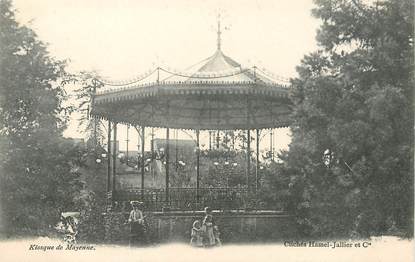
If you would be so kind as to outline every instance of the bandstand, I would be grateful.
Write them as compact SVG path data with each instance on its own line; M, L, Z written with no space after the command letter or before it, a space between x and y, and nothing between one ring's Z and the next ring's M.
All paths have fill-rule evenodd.
M289 126L292 103L289 97L289 85L276 80L264 70L254 66L246 68L231 58L225 55L221 48L220 25L218 25L217 40L217 48L213 55L185 72L177 72L165 67L158 67L143 77L130 82L115 84L101 81L107 89L102 88L94 94L91 115L108 123L108 141L117 140L117 125L122 124L136 127L141 133L141 155L144 156L145 134L151 128L165 129L166 144L165 153L164 188L145 188L145 158L141 156L141 163L139 172L141 183L136 188L128 190L116 190L115 184L116 176L116 154L112 145L108 142L108 165L107 180L108 210L115 209L114 204L134 200L143 201L147 210L155 212L169 211L182 216L187 212L197 212L205 206L209 206L213 209L223 209L222 202L228 202L227 209L231 212L248 208L246 199L249 198L253 204L249 210L256 209L255 201L256 193L261 189L258 182L259 154L259 138L261 130L268 130ZM203 175L200 171L200 134L219 130L223 131L236 130L245 132L247 137L246 148L246 185L238 188L206 188L200 182ZM195 187L181 188L170 187L170 164L171 160L169 148L172 129L194 133L196 147L195 153L196 165L194 172L196 179ZM256 150L252 150L251 138L254 134L256 138ZM256 157L251 156L252 151L256 152ZM154 79L144 83L144 79ZM213 193L216 197L208 199ZM254 158L256 163L251 165Z
M221 48L220 25L218 25L217 49L213 55L192 67L195 69L184 72L176 72L160 66L140 79L129 82L115 84L101 81L106 87L94 94L91 115L108 122L108 141L117 140L117 124L124 124L135 127L141 131L141 154L144 156L145 134L149 128L164 128L166 133L165 176L165 188L145 188L144 164L145 158L141 157L141 185L133 190L121 192L115 189L116 169L116 155L108 142L108 155L107 192L110 206L115 202L134 200L142 200L148 208L156 210L164 207L170 209L189 207L195 209L208 205L204 197L207 193L220 195L225 202L236 192L239 196L253 198L258 189L259 147L260 130L288 127L290 123L291 102L288 95L289 87L285 84L277 81L265 71L255 66L247 68L242 67L239 63L224 54ZM247 138L246 151L246 186L241 189L204 188L200 183L200 148L200 133L219 130L245 130ZM194 132L196 145L195 156L197 165L195 169L196 185L191 188L170 188L169 174L170 159L169 142L171 129L185 130ZM256 137L256 157L255 172L251 171L251 137L253 130ZM187 204L175 207L173 203L179 197ZM143 83L144 78L152 77L153 81ZM250 176L255 176L254 183L250 183Z

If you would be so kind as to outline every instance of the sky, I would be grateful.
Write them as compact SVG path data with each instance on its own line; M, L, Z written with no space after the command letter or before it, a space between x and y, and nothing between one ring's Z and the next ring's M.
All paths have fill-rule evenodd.
M217 14L221 14L222 32L222 51L243 65L256 65L276 74L287 78L296 76L295 66L299 65L303 56L317 49L315 34L320 22L311 16L312 0L281 1L269 0L229 0L225 1L209 0L154 0L150 1L138 0L105 0L13 0L14 6L17 10L16 18L22 23L29 25L38 35L41 40L49 44L49 52L58 59L68 59L68 70L72 72L83 70L95 70L102 76L116 81L131 79L160 65L179 69L184 69L213 54L216 49ZM277 137L275 148L286 149L290 141L289 129L279 129L275 131ZM68 137L83 137L77 127L79 115L74 114L64 135ZM120 148L125 150L125 127L119 127ZM137 135L132 135L130 145L137 145ZM179 134L179 138L187 138L186 134ZM160 132L158 136L162 138L165 134Z

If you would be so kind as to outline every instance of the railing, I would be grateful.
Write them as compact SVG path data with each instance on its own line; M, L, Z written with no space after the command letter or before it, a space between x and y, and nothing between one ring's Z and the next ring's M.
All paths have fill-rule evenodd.
M250 207L255 208L255 196L245 188L238 187L236 188L199 188L198 190L195 188L169 188L169 194L167 200L165 189L138 189L132 188L114 192L112 198L114 202L114 208L119 210L130 209L129 202L133 200L143 201L145 210L159 211L163 209L178 210L200 210L207 206L208 206L214 209L242 209Z

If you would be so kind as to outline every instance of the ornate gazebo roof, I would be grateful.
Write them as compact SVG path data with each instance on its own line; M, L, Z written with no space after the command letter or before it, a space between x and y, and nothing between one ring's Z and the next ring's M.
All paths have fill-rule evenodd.
M218 47L214 54L186 72L173 72L172 70L159 67L144 77L148 79L150 75L158 77L153 81L143 84L141 79L126 84L106 84L120 87L96 93L91 114L95 116L122 123L151 127L165 127L181 129L216 130L256 129L285 127L290 124L291 101L288 96L289 92L289 86L276 80L264 71L256 67L244 68L237 62L223 53L220 44L220 30L218 36Z

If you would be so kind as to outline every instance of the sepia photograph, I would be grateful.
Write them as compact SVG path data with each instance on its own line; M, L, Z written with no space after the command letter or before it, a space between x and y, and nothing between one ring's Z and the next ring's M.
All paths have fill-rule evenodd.
M414 2L410 0L193 0L107 0L0 0L0 261L8 261L250 261L411 261L415 260L414 223L414 95L415 78L414 55Z

